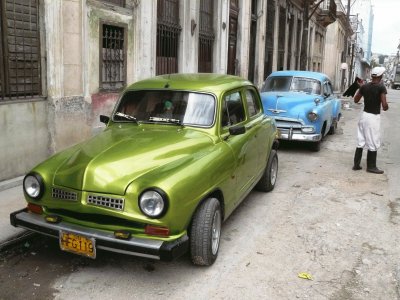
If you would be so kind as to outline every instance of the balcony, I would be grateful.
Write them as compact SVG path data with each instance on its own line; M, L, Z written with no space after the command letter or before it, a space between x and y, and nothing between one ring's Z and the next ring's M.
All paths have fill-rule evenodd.
M319 9L316 11L317 15L317 20L322 26L326 27L331 24L335 22L337 17L336 12L337 7L335 1L336 0L325 0L324 2L320 4Z

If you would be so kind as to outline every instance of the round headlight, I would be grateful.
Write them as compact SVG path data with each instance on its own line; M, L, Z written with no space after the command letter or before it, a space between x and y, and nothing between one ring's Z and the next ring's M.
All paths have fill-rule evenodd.
M165 212L167 207L166 197L162 191L150 190L148 190L143 193L142 194L139 199L139 205L142 212L147 216L153 218L161 217Z
M309 112L307 116L310 121L316 121L318 119L318 115L314 112Z
M43 181L39 174L29 174L25 176L23 183L23 187L26 194L30 197L35 199L39 198L42 194L44 190Z

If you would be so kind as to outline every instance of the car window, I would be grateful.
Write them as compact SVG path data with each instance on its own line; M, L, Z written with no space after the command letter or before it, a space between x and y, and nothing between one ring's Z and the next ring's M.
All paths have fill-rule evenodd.
M250 117L255 115L259 113L261 108L260 109L260 105L256 95L255 94L254 90L248 89L245 91L246 99L249 115Z
M138 91L128 91L123 95L115 112L113 117L113 121L120 122L129 121L132 116L136 121L150 122L156 118L166 120L173 120L186 125L203 126L210 126L214 123L215 109L215 97L209 94L181 91L149 90L142 90Z
M278 91L288 91L293 77L291 76L274 76L272 77L268 77L265 82L261 90L261 92Z
M321 82L315 79L302 77L294 77L292 81L290 89L291 91L300 92L304 92L306 93L320 95L321 93Z
M330 82L328 81L324 83L324 95L329 96L332 94L332 87Z
M245 113L243 103L241 97L241 95L239 91L237 91L230 94L224 96L222 106L222 127L234 125L241 122L246 119L245 118Z

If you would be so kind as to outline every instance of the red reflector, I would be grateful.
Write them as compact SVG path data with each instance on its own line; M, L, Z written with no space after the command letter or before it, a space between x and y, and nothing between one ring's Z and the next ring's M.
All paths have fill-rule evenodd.
M30 212L38 214L42 214L43 212L42 206L31 203L28 203L27 207Z
M162 227L150 225L146 225L145 229L145 233L149 235L165 236L169 236L170 230L169 232L169 228L165 227Z

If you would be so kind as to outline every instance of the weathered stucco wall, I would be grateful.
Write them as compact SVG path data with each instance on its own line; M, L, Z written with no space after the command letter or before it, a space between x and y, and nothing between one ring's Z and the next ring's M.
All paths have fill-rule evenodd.
M0 109L0 143L0 181L10 179L24 174L27 170L39 163L49 155L48 147L49 141L49 133L47 129L47 101L31 101L28 102L1 104Z

